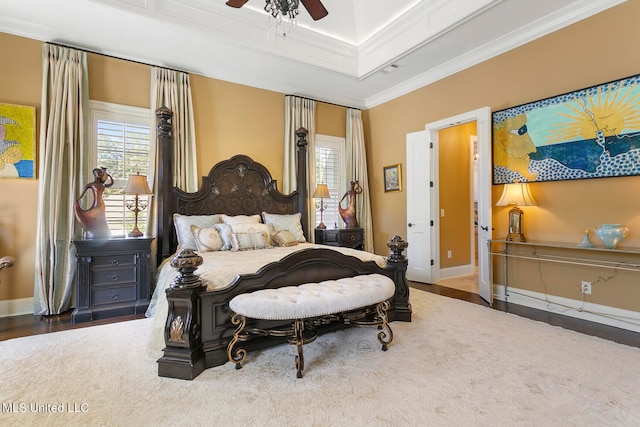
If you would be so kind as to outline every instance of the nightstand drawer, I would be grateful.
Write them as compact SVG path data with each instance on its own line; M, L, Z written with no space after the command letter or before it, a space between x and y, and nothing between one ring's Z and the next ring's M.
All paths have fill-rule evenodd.
M131 266L122 268L99 269L101 268L96 268L92 270L92 276L91 280L92 286L114 285L120 283L136 283L136 269L135 264Z
M92 305L111 304L122 302L133 301L136 299L136 284L134 283L127 286L96 288L92 288Z
M348 246L354 245L361 242L362 238L362 233L360 230L356 231L350 231L344 230L340 235L340 242L338 243Z
M136 265L136 254L117 254L119 255L99 256L95 256L92 264L96 267L109 266L113 266L113 267L125 265Z
M337 243L339 240L339 230L324 230L322 231L323 237L323 239L325 243L333 243L333 242Z

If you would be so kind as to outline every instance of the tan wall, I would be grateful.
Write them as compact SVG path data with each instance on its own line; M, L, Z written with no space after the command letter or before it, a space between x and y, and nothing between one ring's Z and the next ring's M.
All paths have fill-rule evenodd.
M405 134L421 130L429 123L487 106L495 111L640 73L640 57L629 53L637 50L637 42L640 38L640 28L635 22L640 13L640 1L633 0L423 88L369 110L370 137L369 142L371 157L370 170L379 171L386 164L405 163ZM592 229L599 223L623 223L631 229L629 237L623 242L623 246L640 247L640 198L634 196L640 187L640 176L629 177L538 183L531 186L540 206L525 208L525 232L530 239L575 242L582 241L581 229ZM406 192L384 193L379 175L374 183L379 189L372 193L377 252L386 253L384 242L394 234L404 234L406 229ZM640 301L640 289L636 288L627 292L609 291L607 303L621 307L629 307L629 301ZM493 207L493 224L496 238L506 236L507 208ZM502 186L493 186L493 200L495 204L502 190ZM522 287L540 287L538 278L534 283L521 283ZM592 300L599 302L595 290ZM572 292L571 298L579 298L579 294ZM639 303L634 302L634 309L640 310ZM606 28L606 37L599 29Z
M0 273L0 300L25 298L33 296L35 237L38 183L37 179L0 179L0 255L13 255L16 259L15 267L3 269ZM5 103L36 107L36 140L38 140L41 92L41 42L16 37L0 33L0 42L5 60L0 68L0 102Z
M195 118L199 177L206 175L214 163L237 154L246 154L263 163L271 172L281 188L284 130L284 94L240 85L191 74ZM0 271L0 301L32 297L35 271L34 255L38 180L18 180L2 179L0 183L0 255L10 254L19 259L14 267ZM149 108L150 66L95 54L88 54L89 87L90 99ZM37 127L40 123L41 71L41 52L42 42L0 33L0 42L11 61L6 61L0 71L0 102L24 105L37 106ZM345 137L345 108L329 104L317 103L317 131L324 134Z
M440 211L444 210L444 215L439 217L440 235L440 268L446 268L467 265L472 262L470 249L472 244L471 233L472 209L471 163L470 135L476 135L476 122L471 122L439 131L438 140L439 164L439 201ZM447 257L451 250L451 258Z

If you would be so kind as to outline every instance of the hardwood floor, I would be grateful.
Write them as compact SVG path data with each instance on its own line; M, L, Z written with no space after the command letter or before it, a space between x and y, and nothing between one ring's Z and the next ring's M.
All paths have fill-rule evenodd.
M67 312L60 315L52 316L43 316L25 315L0 318L0 341L21 337L41 334L98 325L130 320L144 317L144 315L132 315L75 324L71 323L71 312Z
M495 301L493 308L502 311L580 332L585 334L599 337L623 344L640 348L640 334L622 329L547 312L501 301ZM0 341L21 337L123 321L131 320L145 317L142 315L121 317L77 324L72 324L70 312L61 315L48 317L28 315L0 318ZM489 306L478 294L443 286L409 282L410 287L484 306Z
M598 337L631 346L640 348L640 333L633 332L623 329L548 312L502 301L495 300L492 308L501 311L543 322L589 335ZM490 305L477 294L443 286L419 283L408 281L409 285L414 288L448 297L459 299L488 307Z

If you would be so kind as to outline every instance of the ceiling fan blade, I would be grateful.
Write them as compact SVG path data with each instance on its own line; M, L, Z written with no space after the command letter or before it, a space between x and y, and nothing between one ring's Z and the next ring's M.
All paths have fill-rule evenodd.
M314 20L318 20L323 18L328 15L328 12L320 0L300 0L305 7L311 16Z
M248 0L228 0L226 3L226 5L236 8L239 8L243 6L244 4L248 2Z

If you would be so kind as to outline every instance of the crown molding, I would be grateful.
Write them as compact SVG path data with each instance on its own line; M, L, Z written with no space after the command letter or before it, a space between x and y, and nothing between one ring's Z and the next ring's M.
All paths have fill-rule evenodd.
M364 100L365 108L371 108L389 101L438 81L446 77L471 67L537 39L625 2L628 0L581 0L567 7L558 10L544 17L471 51L452 60L432 68L427 71Z

